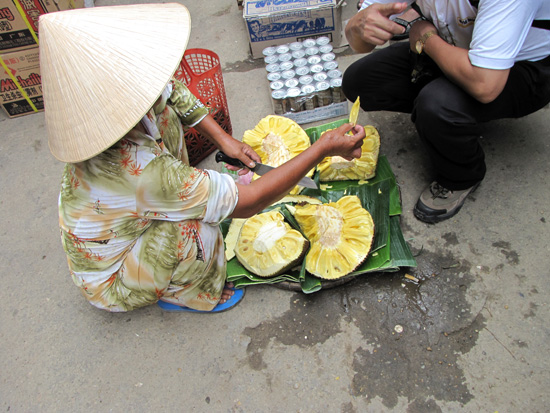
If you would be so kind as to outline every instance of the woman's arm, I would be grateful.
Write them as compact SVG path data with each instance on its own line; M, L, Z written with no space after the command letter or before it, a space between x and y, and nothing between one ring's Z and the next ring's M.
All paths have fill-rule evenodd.
M327 132L309 148L284 164L267 173L248 185L238 185L239 197L237 205L231 216L233 218L247 218L261 211L284 196L313 168L327 156L341 156L347 159L357 158L361 157L361 148L365 134L364 127L345 124L338 128ZM354 131L354 135L344 135L350 130Z

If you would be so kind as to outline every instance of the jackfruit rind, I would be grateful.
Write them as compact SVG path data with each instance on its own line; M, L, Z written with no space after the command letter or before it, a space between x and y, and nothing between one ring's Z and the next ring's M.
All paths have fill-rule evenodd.
M235 255L234 250L242 227L246 219L242 218L232 218L227 234L224 239L225 243L225 251L226 261L231 260Z
M355 159L348 161L342 157L338 156L327 157L322 160L317 167L319 174L319 181L324 182L346 180L368 180L375 176L379 153L380 145L380 137L378 131L372 126L368 125L364 127L366 136L362 146L362 154L360 158Z
M299 124L292 120L283 116L269 115L261 120L254 129L245 131L243 138L243 142L251 146L261 158L261 162L270 166L277 167L285 163L307 149L311 144L310 140L307 134ZM297 186L289 193L293 195L298 193L304 188ZM306 174L309 177L313 176L314 168ZM253 179L257 179L258 175L255 174Z
M374 222L369 212L363 208L358 196L353 195L343 197L338 201L320 205L296 205L293 210L295 219L304 233L311 243L311 247L306 257L306 270L313 275L325 279L332 280L341 278L349 274L362 264L367 257L372 246L374 235Z
M242 227L234 252L239 262L249 271L261 277L271 277L282 273L301 262L309 246L308 240L304 238L300 232L292 228L284 221L284 217L278 210L272 210L254 216L246 220Z

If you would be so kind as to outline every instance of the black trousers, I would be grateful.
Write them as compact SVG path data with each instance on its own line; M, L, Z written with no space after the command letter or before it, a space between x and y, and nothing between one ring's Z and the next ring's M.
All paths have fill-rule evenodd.
M345 71L343 79L343 90L347 98L353 103L359 95L362 109L366 111L390 111L410 113L419 135L425 143L436 173L435 180L448 189L457 190L469 188L484 178L486 170L483 151L479 141L483 123L497 119L522 117L540 109L550 102L550 57L538 62L517 62L511 70L506 86L497 99L487 104L480 103L445 77L431 61L431 73L415 83L411 83L411 73L419 57L409 51L409 42L400 42L369 54L355 62Z

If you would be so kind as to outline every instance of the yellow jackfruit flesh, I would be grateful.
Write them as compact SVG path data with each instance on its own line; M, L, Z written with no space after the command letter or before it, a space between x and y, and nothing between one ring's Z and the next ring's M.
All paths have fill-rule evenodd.
M285 163L305 150L311 145L309 137L306 133L296 122L282 116L270 115L261 120L254 129L245 131L242 141L252 147L260 157L262 163L270 166L277 167ZM289 193L293 195L298 193L304 188L297 186ZM311 177L315 171L313 169L306 175ZM259 177L255 174L253 180Z
M246 220L242 227L234 251L238 260L247 270L261 277L270 277L280 274L301 262L307 250L309 243L299 231L291 228L289 224L284 221L284 216L276 210L272 210L254 216Z
M374 236L374 222L369 212L363 208L358 196L346 196L335 202L319 205L307 204L295 206L292 211L303 232L311 243L311 247L306 257L306 271L318 277L330 280L341 278L353 272L367 257L371 248Z
M349 161L339 156L325 157L317 167L319 174L319 178L321 182L345 180L366 180L375 176L377 163L379 154L380 142L380 137L378 131L372 126L365 126L366 137L362 146L362 153L360 158L354 159Z

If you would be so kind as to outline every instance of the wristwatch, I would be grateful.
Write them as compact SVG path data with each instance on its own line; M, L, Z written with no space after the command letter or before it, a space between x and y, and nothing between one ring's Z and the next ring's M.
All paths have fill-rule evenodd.
M437 34L437 32L435 31L428 31L417 40L415 47L418 54L422 53L426 42L430 37Z

